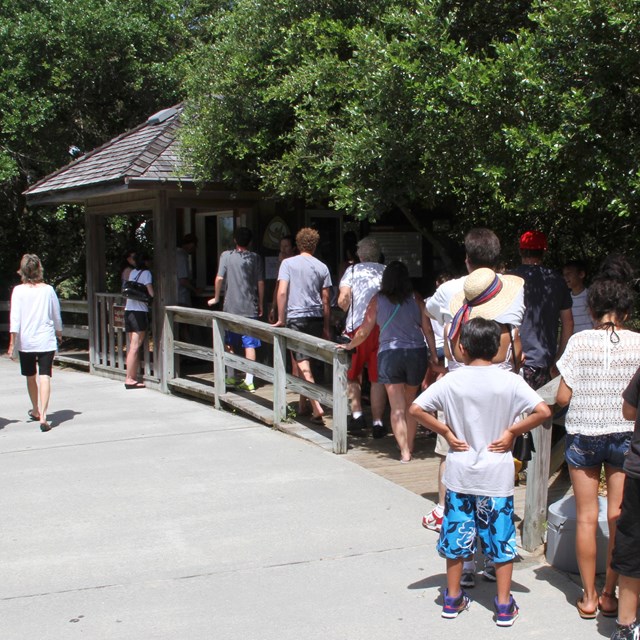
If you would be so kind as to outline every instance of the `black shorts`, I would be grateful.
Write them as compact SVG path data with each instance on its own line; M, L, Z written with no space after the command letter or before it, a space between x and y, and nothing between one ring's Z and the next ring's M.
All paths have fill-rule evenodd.
M640 579L640 520L640 478L635 478L627 475L625 480L621 514L617 522L617 527L615 535L615 544L612 556L611 568L620 574L629 577Z
M130 310L126 310L124 316L125 332L143 332L147 331L149 324L148 313L144 311Z
M287 320L286 327L315 337L322 338L324 325L324 321L322 317L300 317ZM294 359L298 362L310 359L310 356L301 352L292 352Z
M36 375L37 370L41 376L42 375L51 376L55 351L43 352L25 352L19 351L19 357L22 375L28 377Z

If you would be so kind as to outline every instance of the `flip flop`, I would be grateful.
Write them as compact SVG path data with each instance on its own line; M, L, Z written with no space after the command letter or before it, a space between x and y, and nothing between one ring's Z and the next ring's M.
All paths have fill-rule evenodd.
M51 430L52 429L52 425L50 423L44 422L46 423L40 423L40 430L43 432L47 432Z
M614 608L610 609L606 609L602 607L601 603L601 599L603 596L610 599L617 601L617 597L603 590L598 600L598 607L597 607L601 614L605 617L613 618L617 617L618 613L618 605Z
M129 384L125 383L124 385L126 389L139 389L146 388L145 384L143 383L137 382L133 384Z
M576 607L578 611L579 615L582 619L596 619L597 609L590 611L583 608L581 604L582 598L581 596L576 602Z
M325 424L323 415L320 415L316 416L312 416L308 419L314 424L320 425L324 426Z
M28 416L34 421L38 421L40 420L40 416L34 413L33 410L29 410L28 412Z

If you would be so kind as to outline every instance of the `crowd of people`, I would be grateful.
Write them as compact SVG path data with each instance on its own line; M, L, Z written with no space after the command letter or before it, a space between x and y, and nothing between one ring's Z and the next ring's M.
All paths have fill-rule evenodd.
M354 243L339 281L336 303L345 313L344 333L337 347L352 352L347 389L351 410L348 431L356 436L368 432L362 385L368 381L373 438L386 436L385 403L402 464L412 461L418 423L436 434L435 452L440 458L438 503L423 519L423 526L439 534L437 550L446 559L447 573L441 616L454 619L471 605L467 590L475 586L477 549L485 556L481 576L496 583L495 618L497 626L510 627L520 613L511 591L512 564L517 555L513 500L516 472L532 453L524 444L530 431L551 418L551 410L537 391L555 378L557 385L556 404L565 409L565 454L576 503L576 555L584 592L575 604L580 618L616 617L618 623L611 640L638 640L640 633L636 618L640 588L640 426L640 335L626 327L634 311L633 271L626 259L616 254L605 259L587 288L585 264L577 260L566 261L561 274L543 265L548 239L539 231L527 231L519 239L521 264L505 274L499 267L500 241L490 229L473 229L465 236L466 276L441 278L433 295L426 299L414 290L407 266L399 260L382 265L381 248L372 236ZM44 283L42 265L37 255L24 254L18 272L23 282L12 291L9 356L18 354L31 405L27 415L46 432L53 359L62 330L59 301L52 287ZM331 277L328 267L314 256L320 237L315 229L305 228L281 240L277 281L268 312L270 324L331 340ZM265 315L265 278L262 258L251 250L252 230L240 226L234 233L235 248L220 255L211 307L224 300L223 311L256 320ZM139 354L148 326L148 305L155 292L145 255L129 251L122 273L123 284L139 283L149 298L126 300L125 325L128 336L125 388L144 388L139 378ZM596 535L602 472L606 483L609 542L604 589L596 590ZM187 235L177 253L179 299L189 305L192 287L188 256L196 248L196 237ZM243 348L245 359L255 362L259 339L227 331L224 344L231 353ZM323 426L324 410L319 401L301 396L297 414ZM308 353L291 353L292 373L312 384L315 378ZM226 383L248 392L256 390L251 372L239 381L231 368L226 373Z

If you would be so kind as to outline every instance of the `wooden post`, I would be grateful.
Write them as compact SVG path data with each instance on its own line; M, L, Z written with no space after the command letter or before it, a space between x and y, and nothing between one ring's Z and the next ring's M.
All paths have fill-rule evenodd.
M347 382L347 372L349 368L349 356L345 350L341 349L336 349L333 356L333 452L337 454L342 454L347 452L347 417L348 405Z
M154 353L153 362L154 374L161 380L161 389L166 390L167 384L166 378L168 374L172 379L175 372L175 362L170 364L171 373L167 374L164 367L168 365L168 357L163 353L159 353L159 349L164 347L165 341L163 334L166 327L165 307L176 303L177 285L175 261L176 257L176 212L171 209L166 191L158 191L153 210L154 261L155 267L153 275L154 298L153 303L153 312Z
M226 392L224 356L225 351L224 342L224 331L218 319L213 318L213 349L214 383L214 405L216 409L221 409L220 396Z
M274 333L273 352L273 367L274 371L273 390L273 401L274 423L278 427L287 417L286 386L286 339Z
M536 450L527 468L527 481L525 497L525 513L523 523L522 540L523 548L528 551L533 552L544 542L545 524L547 517L547 510L549 475L551 447L552 425L551 418L532 431L534 445Z
M175 378L174 364L175 360L174 355L174 331L173 312L165 310L163 331L162 336L162 376L160 382L162 392L169 393L169 382Z
M97 311L96 292L102 291L104 287L104 222L101 216L85 213L86 251L87 304L88 308L89 348L89 355L90 373L94 373L99 351L99 317Z

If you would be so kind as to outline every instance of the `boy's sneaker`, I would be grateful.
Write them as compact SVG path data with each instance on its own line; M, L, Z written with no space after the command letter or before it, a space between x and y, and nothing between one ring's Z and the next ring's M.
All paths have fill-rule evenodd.
M459 595L454 598L448 596L448 589L445 589L444 596L444 602L441 615L444 618L450 618L448 619L456 618L461 612L469 609L471 601L469 597L464 590L461 590Z
M256 388L254 384L252 383L247 384L244 380L237 384L237 389L240 390L251 392L255 392Z
M237 382L235 378L231 377L225 377L225 385L228 387L235 387L237 386Z
M460 586L467 588L475 588L475 574L470 571L463 571L460 582Z
M442 524L443 519L443 515L438 516L437 512L435 507L431 512L423 517L422 521L422 525L424 528L438 532L440 532Z
M367 429L366 421L363 415L361 415L357 418L351 417L348 426L347 431L353 435L357 435L362 434L363 431Z
M616 628L611 636L610 640L639 640L640 636L640 627L636 621L630 625L624 625L616 624Z
M493 582L497 581L496 574L495 565L492 561L485 558L484 563L484 567L481 573L485 580Z
M499 604L496 596L494 602L496 613L496 626L507 627L512 626L518 617L519 613L519 609L513 597L510 595L509 604Z
M386 425L382 424L373 424L372 429L372 437L375 439L380 439L385 437L388 433L388 429Z

